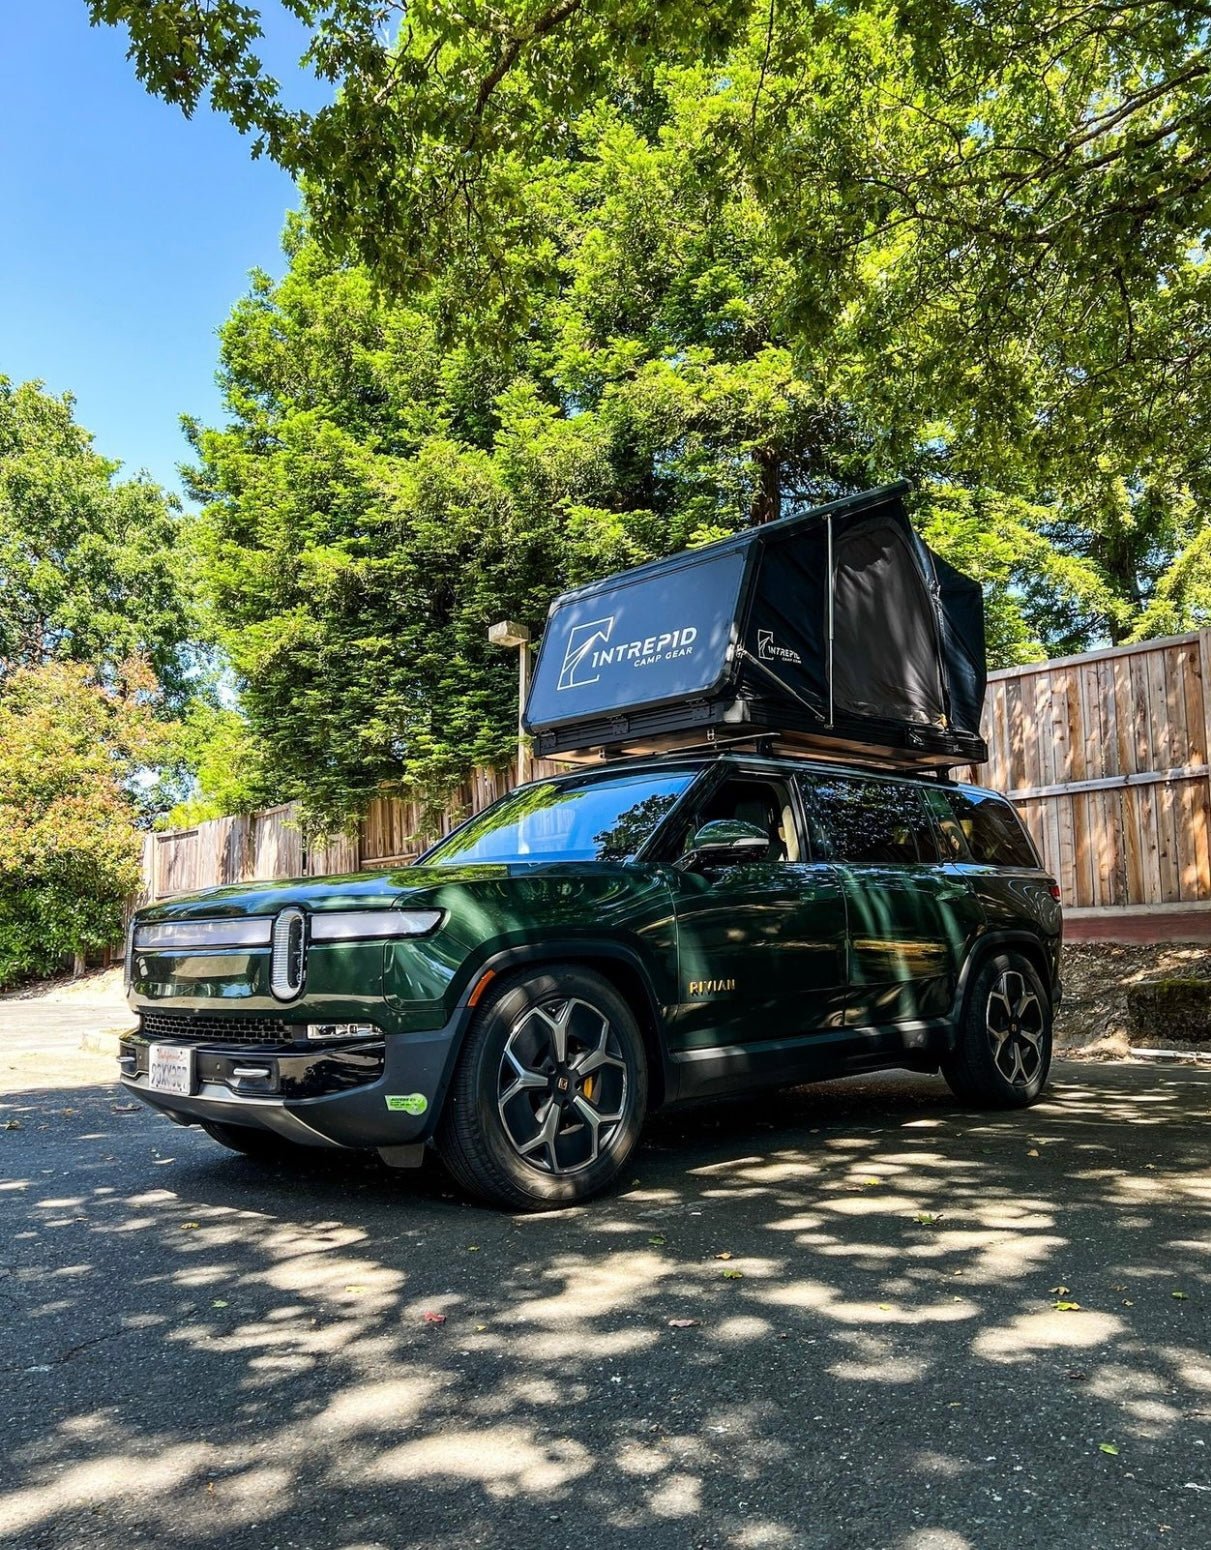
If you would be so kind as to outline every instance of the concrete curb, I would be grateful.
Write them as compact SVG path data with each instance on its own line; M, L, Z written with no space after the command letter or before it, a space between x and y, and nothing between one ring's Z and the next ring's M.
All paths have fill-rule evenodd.
M116 1059L119 1053L120 1033L115 1030L89 1030L81 1036L80 1047L83 1051Z
M1156 1048L1129 1047L1129 1054L1137 1059L1158 1063L1200 1065L1211 1064L1211 1053L1203 1051Z

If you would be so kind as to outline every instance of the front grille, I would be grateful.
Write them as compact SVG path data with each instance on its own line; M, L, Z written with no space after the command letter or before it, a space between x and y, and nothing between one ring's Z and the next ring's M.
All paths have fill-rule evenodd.
M281 1047L307 1042L299 1037L300 1030L278 1018L256 1018L236 1015L190 1014L159 1012L142 1012L140 1020L140 1032L150 1039L170 1039L183 1042L266 1047Z

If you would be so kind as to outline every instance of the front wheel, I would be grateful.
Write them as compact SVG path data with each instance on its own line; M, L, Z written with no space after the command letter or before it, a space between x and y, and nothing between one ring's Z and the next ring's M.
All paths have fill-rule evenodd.
M1036 1102L1045 1087L1052 1057L1052 1010L1050 997L1032 963L1021 954L1010 952L993 956L980 966L965 1002L955 1051L943 1062L942 1071L952 1091L963 1101L986 1107L1023 1107Z
M467 1035L443 1113L437 1148L452 1175L467 1191L491 1203L522 1210L544 1210L585 1200L603 1191L614 1181L636 1144L646 1112L648 1084L643 1038L632 1009L608 981L591 971L570 964L528 973L504 982L484 1000Z

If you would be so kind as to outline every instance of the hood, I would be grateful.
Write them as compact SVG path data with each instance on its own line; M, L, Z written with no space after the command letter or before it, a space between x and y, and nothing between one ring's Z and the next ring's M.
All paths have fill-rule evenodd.
M337 910L389 908L454 885L497 882L512 877L579 873L587 867L596 873L616 869L617 864L542 861L503 863L471 863L463 865L402 867L384 871L225 885L158 902L139 910L139 921L234 918L257 915L274 915L287 905L296 905L311 913Z

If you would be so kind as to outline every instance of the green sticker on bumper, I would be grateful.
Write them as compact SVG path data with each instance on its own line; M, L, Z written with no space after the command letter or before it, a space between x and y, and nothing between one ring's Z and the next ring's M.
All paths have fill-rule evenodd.
M389 1095L384 1098L388 1110L395 1112L404 1112L414 1115L420 1115L425 1113L428 1107L428 1101L425 1095L421 1093L412 1093L405 1095Z

